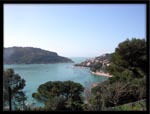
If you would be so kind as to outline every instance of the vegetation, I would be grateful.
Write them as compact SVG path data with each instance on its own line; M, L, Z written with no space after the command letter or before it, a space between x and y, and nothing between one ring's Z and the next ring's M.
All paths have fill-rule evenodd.
M15 74L13 69L8 69L4 71L3 76L3 107L8 107L9 105L9 110L12 110L12 108L15 110L19 108L24 109L26 97L23 91L21 90L24 88L25 84L25 80L21 78L18 74ZM15 107L12 107L13 106ZM5 108L4 109L5 111Z
M72 60L64 57L60 57L62 56L57 55L57 53L44 50L40 49L41 48L25 47L12 47L8 48L4 48L4 63L7 64L34 64L49 63L64 62L73 62Z
M135 39L135 38L131 40L128 39L125 41L119 44L117 48L115 49L115 53L113 54L112 61L111 65L108 68L109 73L115 76L124 72L128 73L133 77L144 77L146 75L147 71L146 65L147 61L146 47L146 43L144 39Z
M78 83L76 83L72 81L63 81L65 82L57 81L53 81L55 82L49 81L39 86L37 93L33 93L33 95L32 96L39 101L43 102L45 105L45 110L82 110L83 100L82 102L82 97L81 93L83 92L84 88Z
M113 77L109 78L110 79L100 84L93 88L92 89L91 98L89 102L90 103L89 108L92 110L104 110L108 108L109 107L113 107L127 103L132 102L143 99L146 99L146 73L147 75L146 68L146 61L147 63L146 54L146 43L144 39L136 39L128 40L127 38L127 40L119 44L119 45L116 49L114 54L113 54L111 63L109 67L106 69L110 72L109 73L113 75Z
M137 101L137 100L146 99L146 88L145 79L138 79L127 83L118 81L119 82L111 83L108 81L104 83L100 84L92 89L92 94L90 102L92 106L92 110L103 110L108 108L109 107L113 107L124 104Z
M97 85L90 90L84 90L81 84L71 81L49 81L39 86L37 92L32 94L32 97L39 101L44 103L44 107L40 107L30 108L27 110L56 111L76 111L80 110L89 111L112 111L137 110L135 111L142 110L146 110L146 80L147 70L146 66L147 62L146 53L146 41L143 39L136 39L134 38L130 40L128 39L125 41L120 43L113 54L107 55L108 59L104 58L107 56L102 56L96 59L94 63L90 63L90 61L84 62L86 63L82 65L91 65L91 70L95 71L99 71L103 69L103 71L109 72L113 76L106 81ZM26 99L25 94L21 91L25 85L25 80L21 79L19 75L14 73L13 69L9 69L4 71L3 82L4 86L3 88L3 92L4 106L9 104L13 103L18 105L21 104L20 106L24 106L24 100ZM85 99L83 99L83 90L85 93ZM111 65L107 65L108 62Z
M146 101L145 100L141 100L139 101L138 101L126 104L114 107L113 107L109 109L106 110L113 111L132 111L130 110L135 111L146 111Z

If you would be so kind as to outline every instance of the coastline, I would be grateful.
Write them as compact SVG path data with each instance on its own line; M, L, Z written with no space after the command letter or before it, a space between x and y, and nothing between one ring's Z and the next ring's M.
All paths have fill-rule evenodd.
M112 77L112 75L108 74L110 73L98 72L92 72L91 70L91 73L95 75L100 76Z

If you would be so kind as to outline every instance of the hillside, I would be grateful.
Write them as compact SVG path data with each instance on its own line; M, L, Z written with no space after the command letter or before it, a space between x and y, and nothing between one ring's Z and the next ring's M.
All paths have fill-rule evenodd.
M4 64L45 64L49 63L66 62L74 62L70 59L65 57L60 56L55 52L47 51L39 48L27 47L11 47L7 48L4 48Z
M99 71L103 71L104 73L106 69L105 69L107 65L108 67L111 61L112 54L104 54L102 55L101 55L97 57L90 59L87 60L78 64L75 64L75 66L79 66L88 67L94 72Z

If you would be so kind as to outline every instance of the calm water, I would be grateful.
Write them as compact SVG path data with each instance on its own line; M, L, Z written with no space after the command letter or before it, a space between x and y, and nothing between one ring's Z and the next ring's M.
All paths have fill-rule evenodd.
M78 67L74 67L73 64L75 63L58 63L56 64L27 64L15 65L17 64L9 65L4 65L4 68L13 68L16 74L17 72L22 78L26 80L26 85L24 89L24 91L28 97L28 101L29 103L34 102L36 102L35 99L32 98L32 93L36 91L39 85L40 85L48 81L63 81L70 80L81 83L84 87L88 85L89 87L92 83L97 82L102 82L108 79L106 78L108 77L100 76L96 76L91 74L89 69L88 68ZM81 62L87 59L88 58L77 58L73 57L75 58L70 58L76 63L80 63Z

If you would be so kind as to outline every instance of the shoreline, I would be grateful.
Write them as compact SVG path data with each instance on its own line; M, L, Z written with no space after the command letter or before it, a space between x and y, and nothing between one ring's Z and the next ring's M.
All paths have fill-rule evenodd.
M100 76L112 77L112 75L108 74L110 73L98 72L92 72L91 70L91 73L95 75Z

